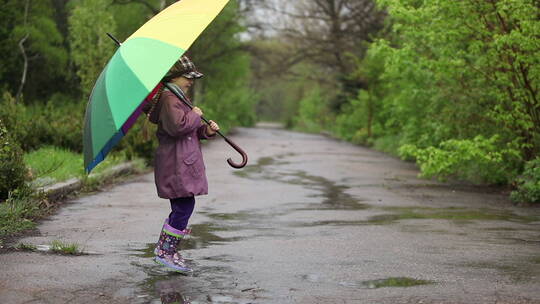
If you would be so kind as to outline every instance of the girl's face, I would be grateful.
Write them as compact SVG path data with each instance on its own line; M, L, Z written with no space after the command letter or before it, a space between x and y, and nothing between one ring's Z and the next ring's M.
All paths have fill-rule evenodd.
M175 79L174 77L173 82L181 88L183 92L187 93L191 86L193 85L194 81L193 79L189 79L182 76L176 78Z

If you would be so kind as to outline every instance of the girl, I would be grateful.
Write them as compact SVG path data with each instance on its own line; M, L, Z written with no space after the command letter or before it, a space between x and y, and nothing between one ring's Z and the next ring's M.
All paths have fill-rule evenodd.
M155 156L155 180L158 196L170 200L171 211L164 224L154 251L156 255L155 261L175 271L182 272L190 272L191 270L177 251L181 241L191 231L186 228L195 204L195 196L208 194L208 187L200 144L200 139L208 139L214 136L219 129L218 125L210 120L210 125L206 125L201 121L202 111L197 107L189 108L169 90L162 87L147 112L150 121L157 124L158 128L156 133L159 143ZM173 89L183 91L186 96L195 79L201 78L203 74L197 71L192 61L186 56L182 56L173 66L166 75L163 80L171 85Z

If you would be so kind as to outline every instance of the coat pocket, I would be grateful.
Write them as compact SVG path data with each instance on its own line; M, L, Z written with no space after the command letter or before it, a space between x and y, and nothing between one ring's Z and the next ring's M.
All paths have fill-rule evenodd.
M186 169L189 174L193 177L197 178L201 176L201 171L199 167L199 162L200 158L198 154L196 152L192 152L194 153L190 153L187 157L185 157L183 161L186 166Z

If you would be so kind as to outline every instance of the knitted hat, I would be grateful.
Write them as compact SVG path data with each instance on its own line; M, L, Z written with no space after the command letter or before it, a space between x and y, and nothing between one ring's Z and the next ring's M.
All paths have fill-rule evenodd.
M168 81L174 78L182 76L189 79L197 79L203 77L203 74L198 71L197 70L194 64L187 56L183 55L179 59L171 68L167 73L164 78L164 79Z

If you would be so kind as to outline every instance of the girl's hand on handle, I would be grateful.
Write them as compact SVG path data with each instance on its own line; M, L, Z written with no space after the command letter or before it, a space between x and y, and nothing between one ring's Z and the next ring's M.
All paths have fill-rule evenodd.
M203 115L203 113L201 109L197 107L193 107L192 110L194 112L198 115L201 116Z
M207 128L206 132L208 136L212 136L216 134L216 132L220 130L219 125L215 122L211 120L210 119L210 123L207 127Z

